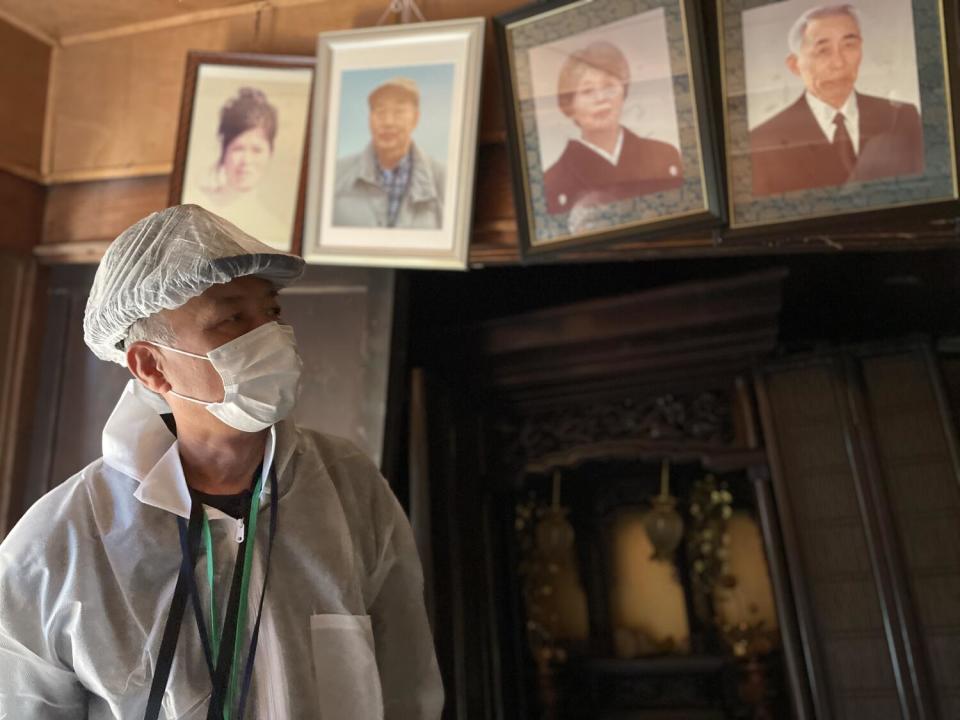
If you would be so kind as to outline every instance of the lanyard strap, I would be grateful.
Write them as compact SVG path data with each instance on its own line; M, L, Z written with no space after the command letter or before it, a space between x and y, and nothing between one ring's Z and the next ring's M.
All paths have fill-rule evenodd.
M249 691L252 677L254 660L258 643L259 631L265 597L265 591L270 569L270 559L278 526L279 513L278 504L279 495L276 475L271 473L271 492L274 499L270 505L270 512L271 518L269 532L266 568L264 572L263 591L260 598L256 620L252 634L250 650L248 654L244 675L238 715L238 720L242 720Z
M193 498L189 528L182 518L178 518L182 556L181 569L167 621L144 720L157 720L172 661L188 594L191 598L198 629L213 687L207 716L209 720L229 720L232 703L237 687L237 673L242 645L243 633L238 621L246 617L250 573L255 547L254 543L262 478L258 482L252 498L247 532L238 550L223 631L219 633L213 589L213 569L212 540L201 501ZM279 517L279 490L275 471L272 467L269 474L271 491L269 540L262 589L241 688L237 720L242 720L251 682L273 546ZM211 590L211 630L213 642L207 632L203 616L202 605L194 574L202 533L205 537L208 567L207 577ZM221 639L234 637L233 652L220 652Z
M195 506L191 508L189 532L184 534L181 527L181 544L187 552L182 552L180 570L165 627L160 650L145 714L145 720L157 720L160 710L170 671L185 608L189 585L193 578L194 568L191 558L196 557L196 553L189 553L190 548L198 549L202 518L202 508Z
M262 476L254 490L249 513L247 530L238 551L229 600L221 637L226 641L233 640L232 654L229 645L221 652L215 647L208 653L217 658L215 662L216 668L213 677L213 695L208 714L210 720L230 720L231 713L237 690L237 675L240 663L239 659L242 649L245 623L247 615L250 574L254 552L260 493L262 482ZM213 548L211 544L207 548L209 564L213 565ZM218 624L215 616L211 618L211 625ZM215 591L211 582L210 591L212 597ZM267 584L264 580L264 593ZM251 639L251 651L254 644Z
M211 679L213 676L213 669L217 663L220 644L219 625L217 620L219 616L217 608L214 589L215 583L215 569L213 559L213 544L209 521L204 511L202 530L202 536L204 545L207 550L207 577L210 593L211 638L209 642L212 649L212 657L207 659L211 672ZM206 639L204 645L205 654L209 654ZM191 592L192 597L196 598L200 594ZM201 639L205 635L204 630L200 629Z

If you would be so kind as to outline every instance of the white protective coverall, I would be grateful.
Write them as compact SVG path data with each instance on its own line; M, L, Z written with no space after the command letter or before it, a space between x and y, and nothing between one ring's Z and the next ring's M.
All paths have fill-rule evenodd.
M177 516L188 518L191 505L175 439L159 415L158 399L131 379L103 432L103 456L45 496L28 511L0 546L0 717L9 720L133 720L142 719L181 560ZM280 497L271 497L269 482L263 484L247 628L249 637L262 587L270 503L278 502L279 517L246 717L262 720L414 720L440 717L443 694L422 596L422 574L408 521L390 489L371 462L351 444L282 422L272 427L263 466L276 468ZM167 718L205 718L212 686L191 608L188 603L163 706ZM215 584L221 613L228 590L243 522L206 507L214 539ZM209 609L204 552L195 568L204 606Z

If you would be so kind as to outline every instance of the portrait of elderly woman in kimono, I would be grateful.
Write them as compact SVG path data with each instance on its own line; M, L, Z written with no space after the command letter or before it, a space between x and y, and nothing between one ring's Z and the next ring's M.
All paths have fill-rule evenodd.
M579 137L568 140L562 154L545 172L544 184L548 213L565 214L576 208L601 205L682 187L682 161L678 149L669 143L640 137L620 123L630 84L630 66L622 51L609 41L596 41L569 55L561 67L557 82L557 102L561 111L578 128Z

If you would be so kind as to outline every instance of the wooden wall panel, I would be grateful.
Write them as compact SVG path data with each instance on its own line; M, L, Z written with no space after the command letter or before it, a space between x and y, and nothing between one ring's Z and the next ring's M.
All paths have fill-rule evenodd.
M38 287L42 286L44 273L38 271L37 264L29 254L8 252L0 249L0 540L20 512L26 454L25 450L29 437L38 366L36 360L42 323L37 320L43 308L38 302Z
M15 372L19 353L16 346L19 334L19 319L22 312L22 299L26 265L22 257L0 252L0 538L5 533L4 520L8 514L11 493L13 444L10 429L16 415L17 400L15 396L18 385L15 381L19 373Z
M182 14L214 11L225 6L236 5L239 0L181 0L175 2L163 2L155 0L147 2L117 2L113 0L4 0L2 12L16 19L35 33L48 38L53 42L72 42L77 36L106 31L119 27L173 19Z
M43 242L56 244L73 243L86 243L111 240L127 227L146 215L167 206L169 182L168 175L53 185L49 190L43 220Z
M960 703L960 553L960 478L950 446L955 441L946 430L928 366L921 352L866 358L862 362L863 374L870 400L871 420L876 434L884 484L895 521L913 599L918 614L928 667L933 675L934 693L939 702L940 718L955 718L954 710Z
M845 400L842 386L831 363L803 367L767 370L761 383L766 441L777 459L774 475L777 502L782 520L817 715L824 720L892 719L901 717L897 685L885 634L885 628L854 473L844 440L846 433L842 407Z
M0 254L0 539L9 527L8 521L18 508L24 455L21 451L29 431L29 419L36 382L36 342L42 330L37 303L38 269L30 251L40 238L45 189L38 184L0 170Z
M39 176L41 172L44 120L47 102L47 91L52 51L51 47L0 20L0 127L4 128L0 142L0 168L17 170L29 175Z
M106 177L169 172L173 157L186 55L190 49L221 50L251 50L254 43L256 15L249 15L195 25L142 33L96 42L65 47L58 55L52 78L55 96L51 126L52 159L51 180L55 182L79 178Z
M0 170L0 216L3 220L0 224L0 249L26 252L41 240L41 222L45 192L43 187L36 183Z
M66 45L59 52L52 75L55 97L51 126L52 182L168 172L172 162L186 56L189 50L314 54L318 32L374 25L385 8L384 0L360 0L350 3L320 2L276 8L179 27L150 30L94 42ZM505 135L492 29L487 30L481 130L483 138L502 141ZM422 4L430 20L472 16L490 16L517 5L513 0L442 0Z

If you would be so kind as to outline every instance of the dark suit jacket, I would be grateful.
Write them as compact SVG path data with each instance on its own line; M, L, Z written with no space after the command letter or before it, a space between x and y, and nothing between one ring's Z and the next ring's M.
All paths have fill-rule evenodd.
M561 156L545 173L544 184L549 214L567 213L579 203L599 205L681 187L683 183L681 158L677 148L667 143L641 138L624 128L624 139L618 164L614 166L581 143L574 141L568 142Z
M799 190L842 185L848 182L860 182L888 177L916 175L923 173L923 143L920 117L915 105L895 102L858 93L860 145L857 162L852 172L847 172L834 148L824 135L804 96L778 114L757 127L750 134L753 186L753 196L762 196Z

